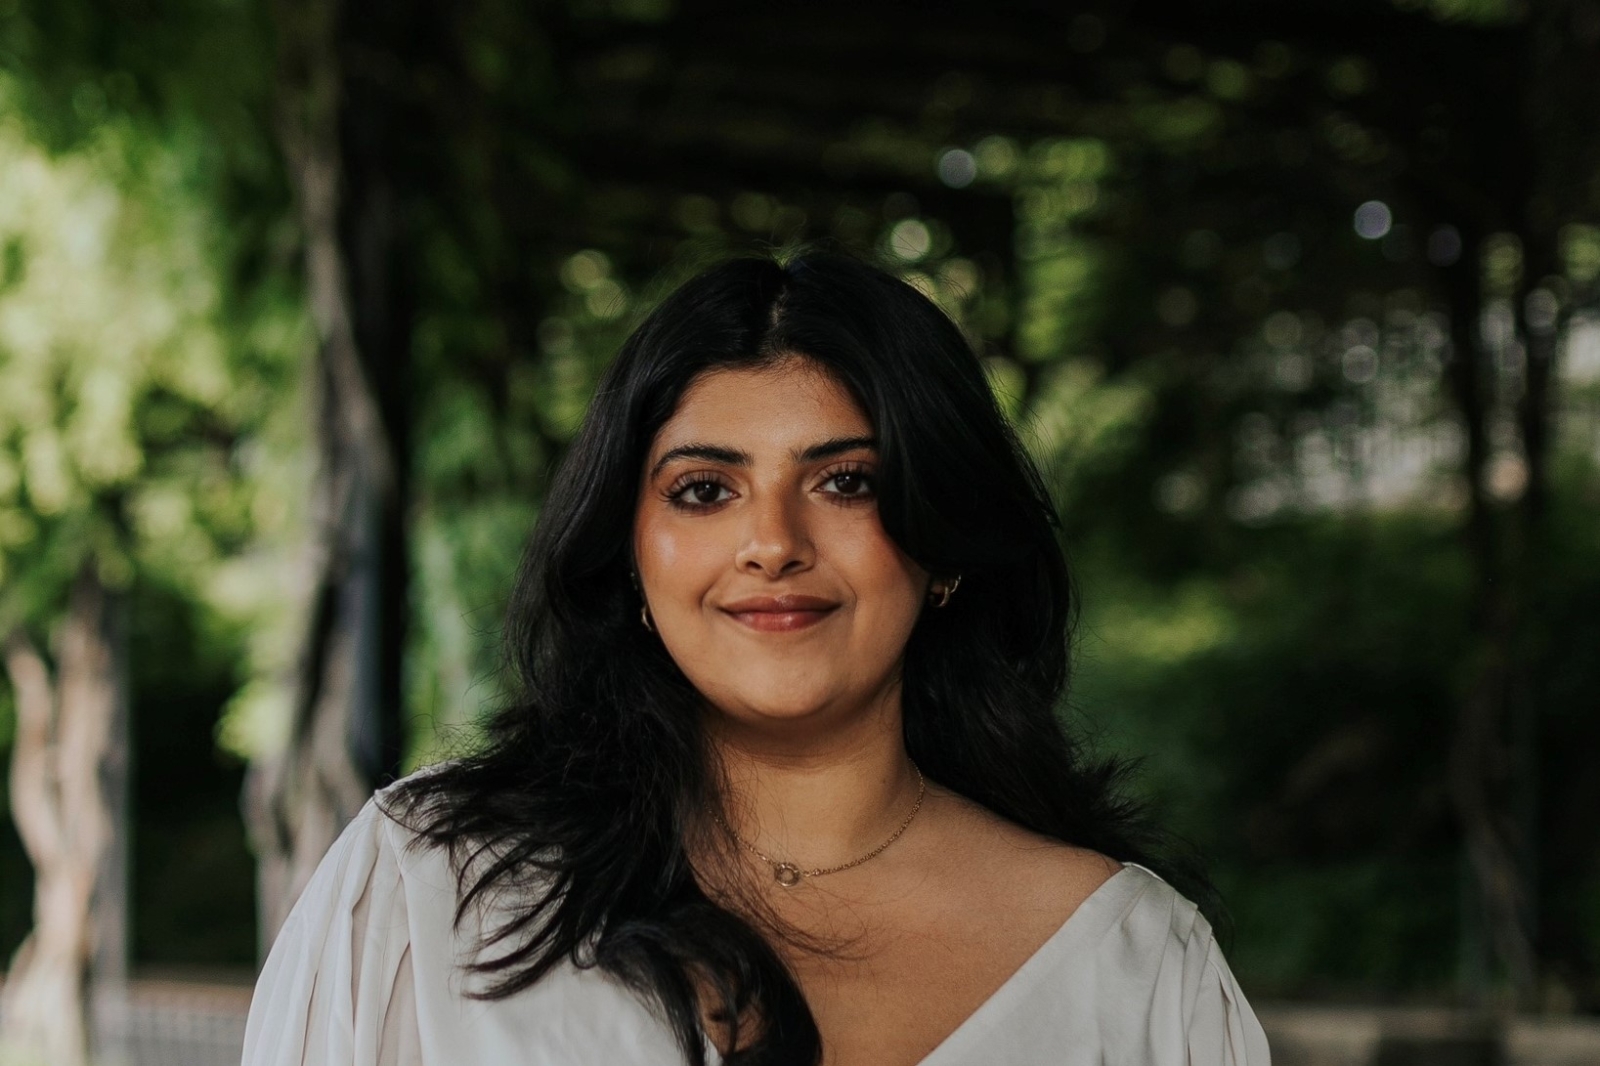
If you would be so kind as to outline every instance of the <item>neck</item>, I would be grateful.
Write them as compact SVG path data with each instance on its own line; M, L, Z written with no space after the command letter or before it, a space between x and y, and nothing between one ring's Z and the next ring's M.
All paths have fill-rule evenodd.
M725 817L734 834L775 861L791 862L805 869L848 863L881 844L903 821L918 796L918 776L904 748L898 700L890 706L860 717L844 729L830 729L826 740L787 744L768 735L754 736L750 730L714 726L711 732L713 749L720 762L726 789Z

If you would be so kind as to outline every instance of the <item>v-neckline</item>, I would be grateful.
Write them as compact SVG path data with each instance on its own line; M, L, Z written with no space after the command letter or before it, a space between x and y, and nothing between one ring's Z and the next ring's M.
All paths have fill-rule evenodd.
M1088 921L1083 916L1099 908L1103 900L1110 896L1112 886L1124 880L1131 870L1145 870L1142 866L1125 862L1121 868L1098 886L1076 906L1059 927L1036 948L1003 982L936 1045L916 1066L942 1066L942 1059L965 1040L966 1034L1007 1009L1010 1001L1033 975L1048 964Z
M964 1042L968 1033L1008 1008L1008 1001L1014 998L1027 979L1047 964L1088 922L1084 915L1098 909L1111 894L1112 886L1124 881L1131 870L1139 870L1152 877L1156 876L1137 863L1124 863L1120 869L1105 880L1080 902L1057 929L1041 943L1007 978L948 1033L914 1066L944 1066L942 1059ZM709 1061L715 1066L724 1066L724 1059L708 1036L705 1040Z

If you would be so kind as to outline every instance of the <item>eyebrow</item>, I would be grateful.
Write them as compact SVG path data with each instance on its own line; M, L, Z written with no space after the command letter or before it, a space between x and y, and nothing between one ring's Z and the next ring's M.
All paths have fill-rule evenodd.
M671 462L678 459L697 459L733 466L750 466L754 458L747 452L726 446L708 443L691 442L669 449L651 468L649 478L653 479ZM877 448L877 442L872 436L835 437L799 450L791 449L790 456L797 463L809 463L829 458L842 453L861 448Z

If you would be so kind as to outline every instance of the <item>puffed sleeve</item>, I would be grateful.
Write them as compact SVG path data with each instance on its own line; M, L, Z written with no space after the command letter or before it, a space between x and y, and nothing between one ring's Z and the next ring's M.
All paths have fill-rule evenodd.
M1266 1036L1254 1012L1245 998L1214 939L1207 935L1191 948L1203 952L1200 979L1195 991L1187 1029L1189 1066L1269 1066L1270 1058Z
M247 1022L242 1066L411 1066L420 1062L406 897L390 821L371 800L329 849L280 931L257 982Z
M1097 996L1097 1061L1128 1066L1269 1066L1269 1050L1264 1032L1226 962L1209 923L1194 904L1145 867L1130 864L1123 873L1113 878L1091 902L1101 904L1100 913L1115 912L1116 916L1085 962Z

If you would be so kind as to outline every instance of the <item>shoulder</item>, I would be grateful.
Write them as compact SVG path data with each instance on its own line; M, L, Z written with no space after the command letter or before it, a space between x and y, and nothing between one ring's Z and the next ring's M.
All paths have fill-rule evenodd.
M1093 850L1068 844L1030 831L964 797L941 789L936 798L944 828L932 845L943 855L958 854L965 856L972 888L984 899L1003 904L1004 911L1036 913L1049 929L1061 922L1122 868L1120 863Z
M301 890L273 944L272 955L314 951L335 930L348 928L354 920L393 931L405 928L401 916L408 911L452 917L460 879L450 848L430 842L417 830L419 810L404 803L406 787L437 768L430 767L379 789L355 814L324 853Z
M1185 999L1192 999L1193 990L1206 971L1222 963L1212 927L1197 906L1149 868L1127 863L1089 899L1094 915L1084 921L1092 938L1097 968L1114 981L1168 980L1177 976L1185 990Z
M1228 964L1209 924L1199 908L1156 874L1140 865L1128 864L1088 901L1098 913L1090 924L1094 977L1099 999L1099 1025L1108 1042L1128 1049L1147 1062L1186 1062L1196 1066L1267 1066L1268 1049L1264 1032Z
M1207 952L1215 941L1212 927L1197 906L1155 872L1139 864L1122 864L1115 892L1111 893L1120 906L1119 925L1126 939L1151 947L1161 945L1182 947Z
M356 1045L376 1039L395 989L408 987L411 952L407 881L402 868L402 847L376 799L369 799L325 852L274 939L257 982L246 1025L244 1066L296 1066L309 1061L358 1061Z
M416 887L454 887L455 881L446 849L432 846L414 829L395 801L408 779L402 779L377 791L355 814L324 853L301 890L278 937L280 941L295 935L316 939L326 929L355 913L377 914L403 906Z
M474 942L463 940L457 915L458 881L449 848L433 845L395 815L400 806L392 803L405 779L380 790L361 807L320 859L273 942L258 979L246 1026L245 1066L300 1066L305 1062L372 1063L376 1046L415 1035L400 1022L416 1015L417 1006L444 1001L437 987L455 979L457 963L468 960Z
M480 871L484 855L467 840L438 841L425 833L443 800L440 794L426 790L430 779L454 765L449 762L425 766L378 789L351 827L354 831L372 836L377 853L392 864L408 883L411 894L448 892L452 899L465 878L469 882Z
M440 766L429 766L377 789L346 826L320 862L317 875L323 881L345 885L388 868L403 876L434 875L449 868L448 848L434 845L420 830L428 818L427 802L412 803L413 787L438 771ZM456 880L453 874L447 879L453 884Z

